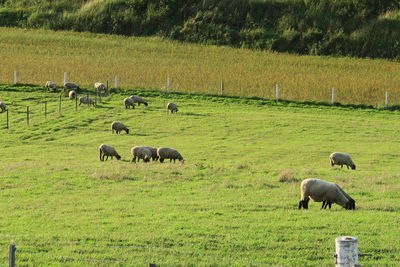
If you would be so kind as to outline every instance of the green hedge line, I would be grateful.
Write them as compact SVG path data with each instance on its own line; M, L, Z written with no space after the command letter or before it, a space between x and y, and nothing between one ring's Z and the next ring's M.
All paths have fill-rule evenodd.
M204 0L200 1L190 0L110 0L96 1L74 0L46 0L38 1L16 0L0 0L0 26L10 26L82 31L139 36L157 35L182 41L257 49L263 49L301 54L349 56L400 59L400 1L386 0L257 0Z

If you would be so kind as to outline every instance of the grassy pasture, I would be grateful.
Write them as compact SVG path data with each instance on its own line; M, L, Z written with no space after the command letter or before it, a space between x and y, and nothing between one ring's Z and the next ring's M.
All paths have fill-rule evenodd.
M225 82L225 94L229 95L250 97L256 96L268 99L275 99L275 84L279 83L281 99L331 102L331 87L336 89L336 101L345 104L366 104L382 107L385 102L385 92L389 91L389 105L400 105L399 83L400 85L399 63L394 61L342 58L300 56L222 47L185 44L153 38L136 38L86 33L60 32L6 28L0 28L0 83L9 83L13 82L13 71L18 70L20 74L20 82L42 85L48 80L53 80L61 84L65 70L69 73L69 80L74 81L85 87L92 87L95 81L108 82L112 87L115 75L119 76L121 88L132 88L165 89L167 77L172 79L172 90L187 93L198 93L219 94L221 81Z
M332 266L335 237L342 235L358 236L360 253L373 253L372 257L360 258L363 266L394 266L400 261L399 228L399 154L398 127L400 113L381 110L283 104L262 100L237 99L131 90L122 94L114 94L104 99L97 108L80 107L76 113L74 103L64 98L62 115L58 114L58 94L45 93L39 89L28 92L23 88L1 86L0 99L9 104L11 129L5 130L5 113L0 114L1 177L0 212L0 262L6 265L9 242L16 242L18 266L144 266L150 262L166 266ZM320 210L320 203L311 202L309 211L297 210L300 180L307 177L316 177L337 182L356 200L357 211L346 211L334 204L331 210ZM130 163L130 147L143 144L178 148L186 159L185 164ZM348 151L358 166L356 171L330 167L328 157L332 151ZM98 147L101 143L113 144L123 157L121 161L99 162ZM125 110L121 99L132 93L143 94L150 104L133 110ZM113 120L121 120L131 128L131 134L111 135L110 125ZM181 108L177 115L166 115L165 106L168 101L176 101ZM31 107L31 126L27 127L24 112L27 105ZM48 100L49 119L44 120L42 100Z

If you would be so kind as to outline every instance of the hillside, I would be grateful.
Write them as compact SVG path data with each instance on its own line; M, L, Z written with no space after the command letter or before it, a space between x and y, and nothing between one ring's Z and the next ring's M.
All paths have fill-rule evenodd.
M131 36L160 36L182 41L238 47L315 55L331 55L398 59L400 54L400 1L378 0L374 1L364 0L335 1L327 0L224 0L185 1L175 0L150 1L140 0L77 0L73 1L57 0L30 1L20 0L1 0L0 5L0 26L10 26L59 30L88 31L98 33L119 34Z
M59 94L46 92L42 87L23 87L3 85L0 89L0 100L6 102L9 108L10 129L5 129L6 113L0 113L1 180L0 201L0 263L7 265L8 245L14 242L17 248L17 266L145 266L153 262L159 266L332 266L335 238L344 234L359 237L360 253L372 253L371 257L359 258L362 266L395 266L400 260L400 246L397 235L400 207L399 166L398 162L400 147L398 136L399 112L319 106L286 106L272 101L162 93L129 89L124 93L104 97L97 107L79 106L75 112L75 102L63 97L59 113ZM305 177L316 177L336 182L356 200L356 211L347 211L334 203L331 210L320 210L321 203L310 202L308 210L296 210L300 196L299 183ZM185 163L131 163L130 148L137 145L170 146L178 149L186 159ZM333 150L350 152L357 166L355 171L330 166L328 157ZM122 160L99 161L98 146L102 143L113 145L122 156ZM140 94L149 102L149 106L126 110L121 99L131 94ZM129 134L111 134L110 125L113 120L123 121L131 130ZM180 110L176 115L166 114L165 105L170 101L178 103ZM30 126L26 122L26 106L30 106ZM44 114L44 101L47 101L47 119Z

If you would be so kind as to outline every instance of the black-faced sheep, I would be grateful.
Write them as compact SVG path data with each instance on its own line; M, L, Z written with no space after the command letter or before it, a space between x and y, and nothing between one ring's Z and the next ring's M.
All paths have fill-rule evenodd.
M53 91L57 89L57 84L53 81L48 81L45 83L45 87L51 89L53 89Z
M4 104L4 102L0 102L0 108L2 113L8 110L7 109L5 102Z
M157 161L159 158L158 154L157 153L157 148L149 146L143 146L148 149L149 149L152 154L152 159L153 161Z
M95 89L100 92L102 91L106 92L107 90L107 88L103 83L97 82L94 84Z
M167 104L167 112L170 111L172 112L170 113L178 112L178 108L177 104L171 102Z
M133 100L132 99L128 97L129 98L125 98L123 101L124 104L126 109L129 109L131 106L134 110L135 109L135 105Z
M110 155L111 159L113 159L114 155L119 161L121 158L121 157L117 152L114 147L109 145L103 144L101 144L99 148L100 157L100 161L104 161L104 157L106 157L106 161Z
M132 99L134 103L137 103L140 107L140 104L145 104L143 105L148 106L148 104L142 97L135 95L130 95L132 96L128 97Z
M180 153L176 150L171 148L164 147L158 148L157 153L157 154L159 157L160 162L163 163L164 161L164 159L170 159L170 163L173 159L175 163L176 158L177 159L183 163L184 163L184 160Z
M132 162L136 162L136 158L137 159L139 163L140 158L141 159L145 162L149 162L152 157L152 153L151 152L147 147L143 146L134 146L136 147L132 147L131 152L133 157Z
M337 184L318 179L309 178L302 181L301 186L301 199L298 208L301 209L301 208L308 209L308 203L310 199L316 202L323 202L321 209L325 209L328 205L330 209L333 203L337 203L344 208L350 210L355 210L355 201L346 193Z
M356 169L356 165L353 162L349 154L348 154L341 152L335 152L330 155L330 160L331 166L338 165L340 165L342 169L344 164L345 165L346 165L349 170L349 166L354 170Z
M77 95L76 91L74 90L70 90L68 96L69 94L69 99L73 100L76 99Z
M64 83L64 89L66 90L70 90L74 89L79 90L80 88L76 83L72 82L68 82Z
M92 105L94 106L95 104L94 100L91 99L86 96L83 96L79 98L79 105L84 104Z
M111 125L112 133L114 133L114 129L118 135L121 131L125 131L127 135L128 133L129 135L129 130L122 122L114 121Z

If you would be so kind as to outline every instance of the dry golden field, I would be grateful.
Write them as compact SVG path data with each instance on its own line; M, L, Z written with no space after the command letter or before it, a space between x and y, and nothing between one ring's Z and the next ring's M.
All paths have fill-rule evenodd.
M381 60L302 56L232 48L179 43L155 38L145 38L114 36L100 34L61 32L7 28L0 28L0 83L12 83L14 70L19 71L19 83L43 84L49 79L61 84L63 80L63 73L68 72L69 80L89 88L97 81L107 82L113 87L115 75L119 77L119 87L166 90L167 78L171 78L171 86L173 91L220 94L221 81L224 81L224 94L250 97L255 96L270 99L275 98L275 84L279 84L279 98L289 100L316 101L331 102L331 88L335 88L335 101L345 104L366 104L382 107L385 103L385 92L389 91L389 105L400 105L400 62Z

